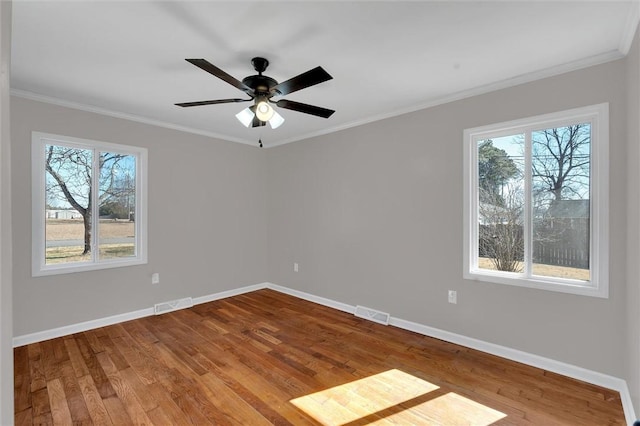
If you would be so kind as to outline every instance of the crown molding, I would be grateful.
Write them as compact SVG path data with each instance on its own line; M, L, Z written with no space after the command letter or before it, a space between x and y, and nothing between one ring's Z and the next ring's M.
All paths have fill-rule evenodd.
M255 146L255 141L248 141L243 139L235 138L222 134L206 131L199 129L167 122L146 117L133 114L116 111L104 108L43 95L32 92L19 89L11 89L10 94L16 97L50 104L83 111L141 123L169 129L198 135L226 141L235 142L243 144Z
M624 45L629 50L640 16L638 4L634 2L634 11L628 21L630 30L625 33L620 49L607 52L602 54L510 78L459 92L388 113L380 114L321 130L316 132L306 133L299 136L265 144L265 148L269 148L309 139L364 125L460 100L555 76L624 58L626 54L623 49ZM142 123L212 138L254 146L255 142L226 135L166 122L150 118L66 100L19 89L11 89L11 95L22 98L84 111ZM631 39L627 36L631 32Z
M624 58L625 54L618 50L613 50L602 54L590 57L518 76L462 91L446 96L388 113L377 115L320 131L302 135L298 137L271 143L267 147L273 147L320 136L379 121L457 101L539 80L579 70Z
M623 35L620 40L618 49L622 54L626 56L628 54L633 42L638 26L640 22L640 0L633 0L631 4L631 9L627 17L627 21L624 27Z

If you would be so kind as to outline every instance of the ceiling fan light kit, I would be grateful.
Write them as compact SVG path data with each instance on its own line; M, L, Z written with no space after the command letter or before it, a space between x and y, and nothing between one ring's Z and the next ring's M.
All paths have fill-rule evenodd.
M285 119L272 108L271 109L272 113L270 118L268 120L264 120L260 118L257 112L254 113L254 109L256 109L256 105L246 108L238 113L236 117L244 126L248 128L253 124L253 127L264 126L267 121L274 130L284 123ZM260 124L253 123L259 121L260 121Z
M285 119L279 114L274 110L273 116L272 117L269 121L270 126L271 124L272 129L276 129L277 128L284 123Z
M269 121L273 115L274 112L270 105L265 101L260 101L256 106L256 117L258 117L258 120L263 121Z
M245 127L249 127L252 123L255 115L251 109L249 108L245 108L237 114L236 113L236 117Z
M251 62L258 74L245 77L241 82L204 59L185 59L187 61L244 92L250 99L234 98L180 103L176 103L177 106L186 107L253 101L253 105L239 112L235 117L246 127L262 127L268 122L274 130L284 123L284 119L271 105L275 105L280 108L287 109L325 118L329 118L335 111L325 108L284 99L273 101L273 97L286 95L305 88L324 82L333 78L320 66L301 74L281 83L272 78L262 74L270 63L266 58L254 57Z

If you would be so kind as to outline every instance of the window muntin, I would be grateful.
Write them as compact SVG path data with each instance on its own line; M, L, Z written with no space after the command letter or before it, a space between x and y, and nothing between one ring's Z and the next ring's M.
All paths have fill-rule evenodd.
M604 297L608 294L608 104L594 106L478 128L465 130L465 278Z
M34 276L74 272L146 263L146 172L147 150L141 148L38 133L34 133L32 145L33 203L32 223L33 237L32 272Z

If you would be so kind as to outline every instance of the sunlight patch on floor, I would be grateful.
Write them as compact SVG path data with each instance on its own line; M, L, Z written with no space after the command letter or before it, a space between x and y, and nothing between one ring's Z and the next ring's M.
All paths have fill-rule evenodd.
M486 426L507 416L506 415L469 399L451 392L447 393L438 392L438 386L397 369L393 369L375 375L291 400L291 403L322 424L327 426L348 425L352 426L373 424L377 425L394 424L447 425L469 425Z
M396 424L394 425L407 424L436 425L463 425L486 426L490 425L497 421L506 417L506 414L483 405L472 400L451 392L415 406L405 411L392 415L381 420L368 423L373 425ZM411 423L410 419L414 419L417 417L423 420L417 423Z

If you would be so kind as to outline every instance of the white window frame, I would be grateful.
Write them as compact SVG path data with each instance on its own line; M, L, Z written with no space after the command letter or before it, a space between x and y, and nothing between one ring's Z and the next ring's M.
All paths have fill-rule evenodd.
M147 149L138 147L97 141L37 132L32 132L32 277L80 272L147 264ZM91 260L86 262L47 265L45 259L46 244L45 229L45 210L46 206L45 185L46 174L45 165L45 145L60 145L95 151L104 151L136 156L136 186L135 235L136 255L129 257L98 260L96 248L93 251ZM98 247L97 243L99 232L99 203L94 202L92 216L95 221L95 232L92 232L92 247ZM98 155L93 155L94 161L93 170L99 170ZM98 179L93 179L93 194L98 194Z
M490 282L567 293L604 298L608 298L609 290L609 104L604 103L590 106L464 130L463 168L464 172L463 231L464 238L463 275L464 279ZM478 244L478 210L479 206L478 191L478 141L522 133L526 134L538 130L564 126L587 122L591 123L590 194L590 281L586 281L539 276L530 274L493 271L479 268L477 264ZM527 193L531 194L530 165L524 167L528 171L525 183ZM529 207L525 214L525 228L531 229ZM526 153L527 162L530 163L530 153ZM530 207L530 195L525 204ZM532 260L525 258L525 263ZM531 141L526 141L528 147Z

